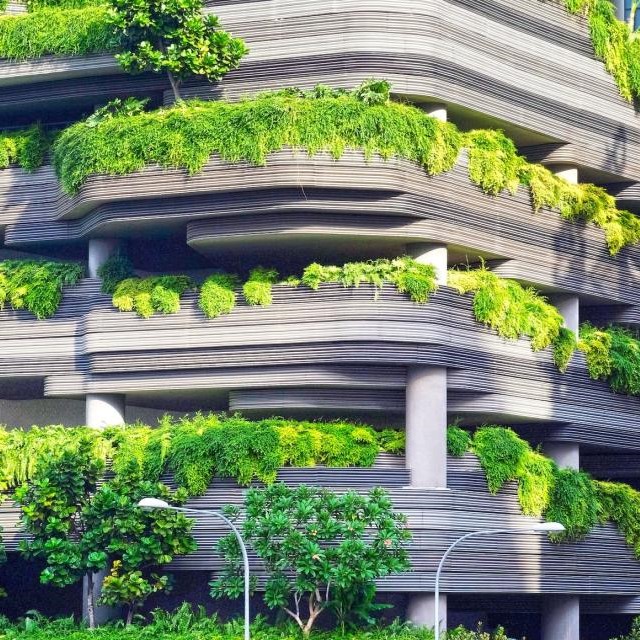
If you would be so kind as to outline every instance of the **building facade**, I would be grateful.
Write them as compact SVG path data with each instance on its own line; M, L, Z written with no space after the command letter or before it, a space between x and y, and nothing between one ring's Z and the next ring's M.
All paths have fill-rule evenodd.
M280 479L343 488L386 487L410 523L412 572L381 581L379 587L414 623L432 624L436 562L452 539L474 529L526 526L513 484L492 496L476 457L447 457L446 425L506 424L563 468L584 469L598 479L640 483L640 401L590 377L583 353L576 352L564 374L555 367L549 350L532 351L527 339L506 340L473 318L472 299L447 287L446 268L483 262L496 274L541 291L562 314L566 328L578 333L581 322L636 328L640 320L639 246L628 246L611 256L602 228L563 217L545 207L533 214L527 189L488 195L469 181L465 153L450 171L431 176L407 158L365 158L360 150L346 150L338 160L323 152L312 156L286 148L269 154L266 166L226 162L215 156L193 177L180 170L150 167L125 175L91 175L73 196L64 193L50 163L29 174L16 165L0 170L0 222L4 234L3 259L43 257L85 262L88 276L66 291L56 315L45 321L8 308L0 312L0 422L13 426L57 423L98 427L139 420L151 423L164 412L223 411L308 418L346 418L406 429L406 456L381 458L372 469L282 469ZM527 160L543 165L568 182L602 185L632 214L640 205L640 118L595 54L587 20L556 2L533 0L221 0L206 7L251 48L239 68L216 84L187 83L184 97L235 101L248 94L290 86L353 88L370 77L389 80L394 96L463 131L482 128L504 130ZM559 544L530 534L486 537L452 557L443 576L442 610L450 622L501 621L531 638L572 640L606 637L640 610L640 563L614 523L604 523L578 541ZM252 307L241 302L233 313L211 321L198 313L196 294L186 293L179 313L145 319L117 310L100 290L98 268L117 250L127 251L139 273L203 273L217 264L270 263L280 270L317 261L327 264L405 255L435 266L440 288L424 307L386 286L375 296L370 288L325 284L316 292L275 285L271 307ZM114 97L148 97L156 108L173 99L162 75L125 75L110 53L79 56L47 56L22 61L0 60L0 129L13 129L39 122L52 129L75 121ZM174 561L177 573L217 571L221 561L205 543L196 554ZM241 499L242 488L223 479L192 504L213 507ZM17 545L16 510L4 505L1 518L9 551ZM206 543L217 534L198 524L198 536Z

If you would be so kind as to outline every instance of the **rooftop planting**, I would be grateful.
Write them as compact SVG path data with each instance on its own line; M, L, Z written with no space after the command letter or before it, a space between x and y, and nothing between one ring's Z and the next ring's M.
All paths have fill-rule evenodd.
M310 156L326 151L337 159L348 149L362 150L365 157L400 158L419 164L429 176L453 169L463 148L469 155L469 178L486 193L494 195L521 187L528 189L534 211L544 207L558 211L564 218L591 223L603 229L611 254L615 255L622 247L640 241L640 220L630 213L616 208L614 199L602 188L587 184L573 185L539 165L529 163L517 154L516 146L500 132L480 130L462 134L454 125L436 120L415 107L389 100L389 84L379 81L368 81L354 91L333 90L322 86L308 92L290 89L264 94L235 103L191 101L149 112L117 116L95 123L79 122L66 129L55 142L53 150L54 167L65 191L73 195L91 175L126 175L149 165L186 169L191 175L199 172L213 155L228 163L245 162L258 166L266 165L269 154L287 148L305 150Z

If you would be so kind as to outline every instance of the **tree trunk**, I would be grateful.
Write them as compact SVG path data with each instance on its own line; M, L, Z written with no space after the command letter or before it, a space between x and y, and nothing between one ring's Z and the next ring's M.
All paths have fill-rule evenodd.
M95 629L95 608L94 585L94 576L91 571L86 574L87 593L86 594L87 620L90 629Z
M171 85L174 94L175 102L181 102L182 100L179 90L179 83L174 76L171 71L167 71L167 75Z
M127 627L131 626L133 620L134 612L134 607L132 604L128 609L126 619L126 625Z

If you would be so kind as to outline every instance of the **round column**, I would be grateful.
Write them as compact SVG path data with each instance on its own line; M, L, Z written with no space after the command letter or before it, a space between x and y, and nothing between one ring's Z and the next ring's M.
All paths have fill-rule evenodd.
M435 267L436 275L436 283L440 286L444 286L447 284L448 252L447 245L436 243L411 243L406 248L407 254L413 258L418 262L424 264L430 264Z
M575 295L564 294L548 296L550 301L558 309L564 320L564 326L568 329L574 332L577 336L579 332L580 316L580 304L579 297Z
M579 470L580 466L579 443L546 441L543 445L544 453L555 461L558 467Z
M447 451L446 444L447 422L447 376L445 367L413 366L408 369L406 392L406 465L411 471L411 486L421 488L446 488L447 480Z
M580 640L580 596L555 594L550 594L543 597L541 626L542 636L542 640Z
M120 241L115 239L91 238L88 244L88 276L91 278L98 278L98 269L117 251L120 246Z
M431 593L419 593L411 596L408 602L406 614L407 620L417 627L425 627L433 630L435 623L435 595ZM439 620L441 634L445 632L447 628L447 602L446 595L440 595L439 612Z
M118 394L87 394L86 399L86 425L95 428L103 428L108 426L125 424L125 396Z
M423 111L429 115L439 120L446 122L448 117L446 104L442 103L424 103L420 105Z

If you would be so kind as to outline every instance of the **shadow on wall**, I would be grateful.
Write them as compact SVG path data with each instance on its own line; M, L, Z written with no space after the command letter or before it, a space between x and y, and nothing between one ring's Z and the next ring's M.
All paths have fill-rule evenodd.
M18 553L9 553L7 563L0 566L0 584L7 590L7 597L0 600L0 614L13 619L23 616L28 610L36 610L45 615L60 617L74 615L80 617L82 606L82 591L80 583L62 589L55 587L41 584L39 578L42 567L39 562L23 560Z

